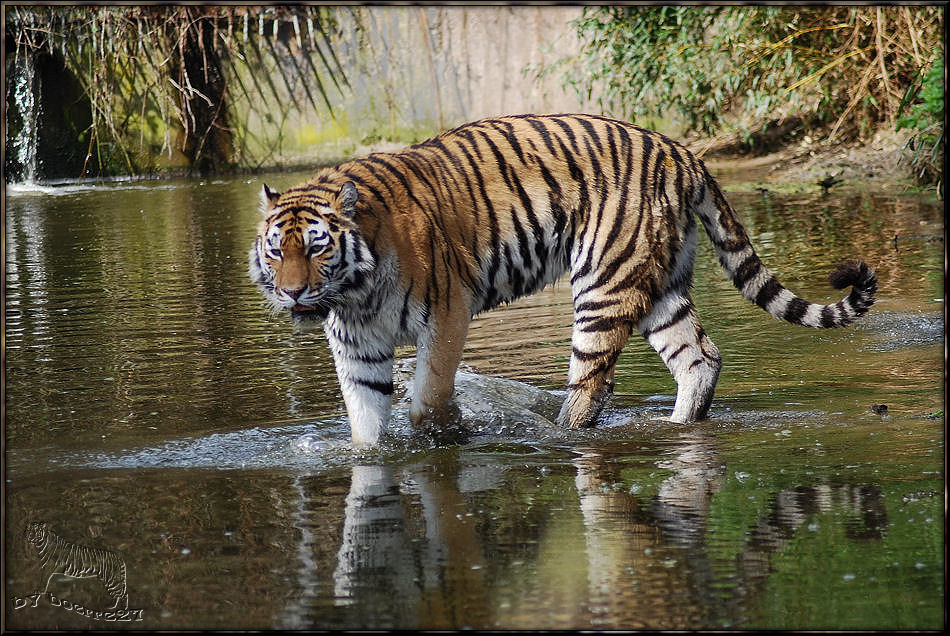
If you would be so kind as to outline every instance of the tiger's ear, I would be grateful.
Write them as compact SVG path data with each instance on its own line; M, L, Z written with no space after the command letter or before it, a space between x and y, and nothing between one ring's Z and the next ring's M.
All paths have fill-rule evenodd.
M260 194L260 212L266 217L274 208L277 200L280 196L280 192L272 191L265 183L262 187Z
M339 196L341 212L345 216L352 219L356 213L356 203L358 199L358 192L355 184L351 181L347 181L341 188Z

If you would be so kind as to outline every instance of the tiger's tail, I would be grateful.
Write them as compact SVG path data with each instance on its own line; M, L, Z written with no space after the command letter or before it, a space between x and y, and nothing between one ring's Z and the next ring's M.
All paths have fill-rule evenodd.
M877 285L875 273L865 262L859 260L843 262L829 275L829 282L836 289L852 288L850 294L838 302L825 305L804 300L785 288L763 263L755 252L744 229L713 179L707 172L707 193L697 208L697 212L715 249L718 259L726 274L743 296L776 318L798 325L815 328L834 328L848 325L867 312L873 303Z

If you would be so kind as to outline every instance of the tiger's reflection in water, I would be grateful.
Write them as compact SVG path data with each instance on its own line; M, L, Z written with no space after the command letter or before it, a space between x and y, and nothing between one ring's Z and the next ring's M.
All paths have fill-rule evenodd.
M823 513L841 512L846 517L845 536L850 540L881 540L888 523L882 493L877 486L821 483L780 490L770 496L767 514L745 531L742 549L728 550L728 539L718 538L709 522L714 501L728 476L715 436L702 431L684 432L663 454L667 457L656 462L656 467L673 472L661 482L652 498L632 493L621 476L626 457L607 446L585 448L575 462L587 546L589 591L592 605L602 606L601 616L609 617L610 624L646 629L654 628L687 629L705 625L720 625L743 612L736 605L750 606L772 570L772 556L787 546L806 523ZM692 592L714 588L719 577L718 587L735 587L735 593L713 597ZM727 564L717 560L719 552L737 556ZM645 600L640 606L630 598L638 595ZM724 581L723 571L732 572Z
M837 510L853 521L847 528L847 540L879 540L888 522L879 490L865 485L805 485L772 493L767 513L745 530L742 547L733 550L728 580L718 582L736 588L725 599L705 593L723 576L715 545L720 540L710 529L710 511L728 476L715 436L690 429L659 447L627 441L590 443L573 447L574 460L539 467L538 491L524 490L524 469L510 472L507 464L459 447L429 451L421 462L393 466L367 462L352 466L332 572L309 559L313 538L301 540L299 582L303 594L283 614L284 627L411 628L654 628L685 629L721 624L753 602L771 570L771 560L815 514ZM662 476L659 484L640 492L628 473L634 453ZM503 499L531 497L538 504L519 520L508 515ZM485 528L502 523L520 525L508 545L491 542L498 530ZM557 479L557 487L543 486L544 479ZM552 567L570 569L552 576ZM559 558L556 567L544 561ZM311 514L302 508L300 520ZM560 502L549 500L557 492Z

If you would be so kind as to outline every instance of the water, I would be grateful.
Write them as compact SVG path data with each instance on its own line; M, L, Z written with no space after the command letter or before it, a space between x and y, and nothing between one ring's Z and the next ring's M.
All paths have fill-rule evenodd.
M880 299L858 326L821 333L780 324L741 298L721 274L706 240L701 238L694 295L708 332L723 353L725 364L709 422L679 426L652 419L670 414L675 386L649 346L633 338L619 361L616 394L599 428L571 433L550 426L566 376L571 321L568 285L561 284L480 317L471 329L457 388L470 431L437 437L412 431L401 403L380 450L352 451L333 365L321 335L296 335L283 317L270 315L245 274L261 179L16 186L7 190L5 225L6 624L12 628L295 628L822 629L938 629L944 623L943 209L920 197L871 193L775 196L731 194L762 257L787 285L810 300L837 299L824 278L837 262L859 255L875 266ZM65 542L108 551L126 563L128 611L108 614L114 600L101 580L56 576L26 541L30 522L42 522ZM281 173L266 180L279 190L305 177ZM397 385L408 379L412 350L404 350Z
M17 108L20 124L19 129L13 141L13 146L20 171L21 180L26 183L34 183L37 176L38 165L37 152L37 135L40 110L36 97L38 93L33 55L21 53L21 58L12 66L13 74L12 82L13 102Z

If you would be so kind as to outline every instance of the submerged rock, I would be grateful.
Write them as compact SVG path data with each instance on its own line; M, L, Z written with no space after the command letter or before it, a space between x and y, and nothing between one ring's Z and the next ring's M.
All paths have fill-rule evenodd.
M461 411L464 423L471 425L488 426L499 424L523 424L551 426L560 408L562 399L551 392L517 381L501 378L495 378L460 370L456 375L455 390L455 399Z
M499 427L518 428L541 426L552 427L563 398L552 392L518 381L487 376L467 370L460 369L456 374L454 399L462 418L461 425L471 431L498 432ZM408 409L414 368L414 358L397 362L394 374L397 398L396 408Z

